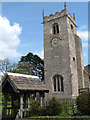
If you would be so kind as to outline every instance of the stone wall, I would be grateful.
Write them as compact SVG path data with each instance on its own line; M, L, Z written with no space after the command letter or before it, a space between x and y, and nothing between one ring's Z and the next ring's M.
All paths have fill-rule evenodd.
M76 30L75 22L72 22L73 27L74 31L72 31L71 28L71 21L66 14L67 12L68 14L67 10L63 12L64 17L63 15L61 18L59 13L56 17L56 18L52 16L52 19L48 18L45 18L44 23L44 63L45 69L44 67L45 75L45 83L47 87L48 88L50 89L49 94L46 94L46 99L48 99L54 96L54 97L61 98L70 98L74 97L78 95L78 83L77 66L77 61L74 62L73 59L74 56L76 61L76 54L75 43L74 32L76 33L75 28ZM53 87L53 76L55 75L59 75L63 76L64 80L64 92L54 92ZM59 34L55 34L55 36L52 32L52 27L54 23L58 23L59 27ZM53 46L51 43L53 38L59 38L59 42L57 46Z

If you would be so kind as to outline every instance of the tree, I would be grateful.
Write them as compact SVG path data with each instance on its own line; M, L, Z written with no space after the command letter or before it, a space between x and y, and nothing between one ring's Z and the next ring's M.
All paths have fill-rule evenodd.
M19 73L23 74L34 75L38 76L41 80L44 80L44 61L37 55L33 55L31 52L29 53L25 56L22 56L19 62L18 60L18 63L12 62L8 59L1 60L0 63L0 70L3 72L8 72Z
M17 70L18 71L21 73L29 75L32 74L30 75L34 75L31 64L27 62L24 61L20 62L19 60L17 67L18 65Z
M12 71L17 69L17 63L13 62L12 62L8 59L7 58L3 60L0 60L0 70L2 73L11 72L12 72Z
M16 67L16 63L13 62L13 63L8 59L7 58L3 60L0 60L0 71L5 72L9 71L11 69L15 69Z
M33 55L31 52L29 53L25 56L22 56L20 61L18 63L18 70L19 70L24 73L27 74L36 75L37 76L42 80L44 80L44 61L37 55Z

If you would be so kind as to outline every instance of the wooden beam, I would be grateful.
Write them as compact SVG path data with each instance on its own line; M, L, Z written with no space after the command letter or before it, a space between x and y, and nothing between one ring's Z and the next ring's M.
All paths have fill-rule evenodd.
M28 95L28 109L30 106L30 95Z
M23 118L23 94L21 94L20 97L20 118Z
M4 112L5 117L7 117L7 93L4 93L5 101Z

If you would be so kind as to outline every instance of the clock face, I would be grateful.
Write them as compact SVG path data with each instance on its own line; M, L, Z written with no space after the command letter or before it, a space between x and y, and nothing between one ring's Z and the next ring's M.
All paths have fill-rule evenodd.
M58 38L54 38L52 41L52 45L55 46L59 45L58 44Z

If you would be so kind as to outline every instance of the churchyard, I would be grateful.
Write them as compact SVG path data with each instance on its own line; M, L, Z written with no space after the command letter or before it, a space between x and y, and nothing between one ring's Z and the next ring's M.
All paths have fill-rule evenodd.
M86 109L84 105L86 104L82 104L81 108L83 106L85 110L84 112L88 110L89 110L88 113L82 113L83 110L79 111L78 106L76 106L75 100L67 100L67 99L62 101L58 101L58 99L54 98L50 99L46 105L40 106L40 104L39 100L35 101L34 98L33 94L32 97L30 99L29 106L30 104L29 110L28 108L25 112L25 107L26 109L28 104L27 100L25 106L23 102L24 107L23 116L22 118L16 118L16 110L18 113L18 110L14 109L12 111L12 104L10 96L8 97L7 106L7 117L3 116L2 117L3 119L1 120L35 120L33 119L37 120L41 119L44 120L48 120L46 119L50 120L52 119L53 120L65 120L69 119L74 120L85 120L90 119L90 108L88 108ZM4 102L4 97L2 94L2 109L0 109L0 115L2 110L3 110L5 101ZM19 104L16 99L16 101L14 101L14 104L20 105ZM0 102L1 104L1 99ZM90 93L89 94L90 96ZM90 98L89 99L90 101Z

